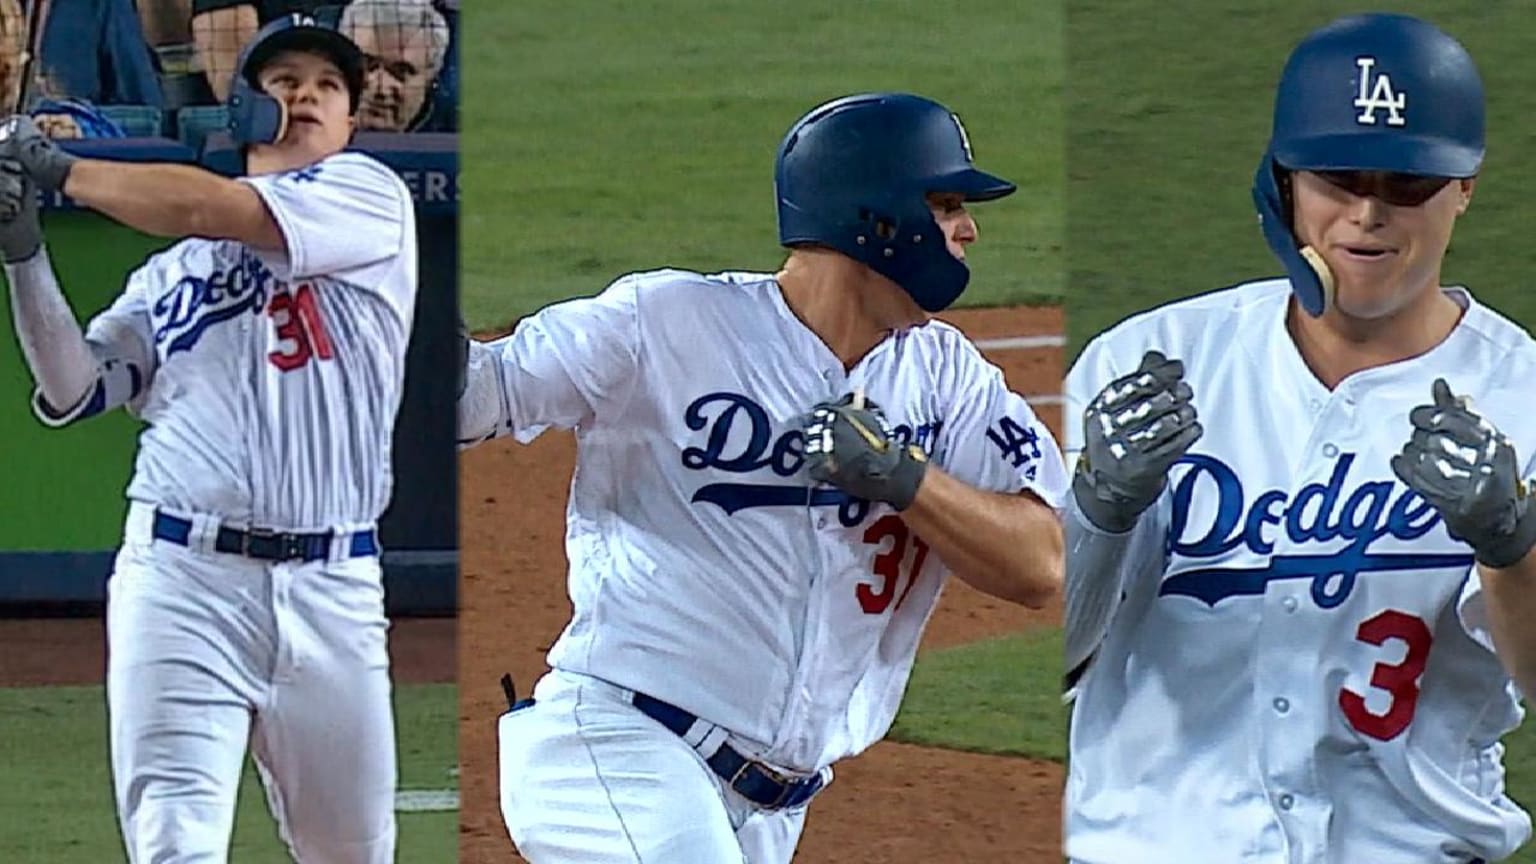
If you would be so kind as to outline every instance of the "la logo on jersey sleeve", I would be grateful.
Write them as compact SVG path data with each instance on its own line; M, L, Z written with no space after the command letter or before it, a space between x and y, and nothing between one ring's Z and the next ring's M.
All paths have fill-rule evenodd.
M998 449L1003 457L1029 481L1036 481L1038 472L1038 461L1042 455L1039 443L1039 433L1034 427L1021 425L1011 417L1005 415L986 432L987 437Z

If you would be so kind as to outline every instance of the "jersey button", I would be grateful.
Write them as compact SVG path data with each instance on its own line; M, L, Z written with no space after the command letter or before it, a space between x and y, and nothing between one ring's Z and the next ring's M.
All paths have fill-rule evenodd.
M1295 597L1288 596L1283 599L1282 606L1287 613L1294 613L1298 607L1298 602Z
M1320 412L1322 408L1322 402L1316 398L1309 400L1309 404L1310 410L1314 413Z
M1273 705L1277 713L1283 714L1288 713L1289 707L1289 703L1287 699L1283 697L1278 697L1273 700Z
M825 516L818 516L816 520L816 525L818 529L823 529L827 526L827 521Z
M1335 458L1339 453L1339 449L1334 443L1328 443L1323 446L1322 451L1325 457L1330 458Z
M1294 806L1294 797L1287 793L1280 796L1278 800L1278 803L1281 809L1289 811Z

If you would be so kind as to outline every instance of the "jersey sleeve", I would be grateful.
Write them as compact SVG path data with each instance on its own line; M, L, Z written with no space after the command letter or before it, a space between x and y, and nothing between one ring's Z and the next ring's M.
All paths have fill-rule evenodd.
M50 427L60 427L126 405L130 413L136 414L148 390L156 368L155 342L148 308L147 289L149 278L145 270L153 264L147 264L131 274L123 291L110 306L92 318L85 331L86 342L99 365L99 376L95 385L85 398L68 409L60 410L48 404L39 390L33 392L32 409L39 421Z
M635 280L625 277L597 296L556 303L521 321L511 335L491 342L472 345L467 372L467 386L459 405L461 447L489 438L513 434L521 444L531 441L549 427L570 428L596 421L623 405L633 391L639 359L639 310Z
M295 280L325 275L367 286L384 280L357 277L359 272L391 262L406 249L412 204L409 192L395 173L378 161L360 153L343 153L296 170L241 179L257 190L285 238L287 255L263 253L261 257L282 279Z
M962 384L935 457L947 474L984 490L1012 493L1028 490L1057 511L1062 507L1068 478L1058 445L1050 430L1041 422L1022 396L1009 390L1001 370L971 351L970 362L961 363Z

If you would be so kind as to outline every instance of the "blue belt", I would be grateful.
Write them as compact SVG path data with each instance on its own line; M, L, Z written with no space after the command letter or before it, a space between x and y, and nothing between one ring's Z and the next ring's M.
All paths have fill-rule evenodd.
M821 773L805 778L787 777L769 766L746 757L726 743L705 760L711 769L735 791L747 799L767 809L792 808L809 801L824 786ZM684 739L698 718L685 710L641 693L635 693L631 701L636 708Z
M262 560L311 562L329 558L334 534L329 532L315 533L280 533L259 529L243 530L221 526L217 531L214 547L216 551ZM153 519L152 534L154 538L189 547L193 523L189 520L167 514L157 510ZM378 554L379 548L376 529L352 532L347 557L370 557Z

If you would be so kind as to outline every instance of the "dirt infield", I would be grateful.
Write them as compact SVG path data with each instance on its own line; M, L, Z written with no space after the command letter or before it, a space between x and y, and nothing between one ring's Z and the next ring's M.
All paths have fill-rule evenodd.
M466 453L461 462L460 783L462 799L460 861L469 864L515 861L497 807L495 720L506 705L497 679L510 671L524 694L545 668L543 656L570 616L565 588L564 511L575 446L571 435L549 433L528 447L497 441ZM977 755L886 742L838 766L837 779L811 808L797 861L806 864L856 864L893 861L1014 862L1059 861L1061 767L1052 763ZM1058 618L1057 608L1036 613L986 597L953 580L926 631L923 650L1019 631ZM1062 334L1064 325L1058 309L964 310L944 315L976 339ZM1058 348L991 351L988 358L1002 366L1013 389L1027 396L1057 396L1063 372ZM1052 398L1035 408L1058 435L1060 413Z
M105 681L106 666L105 623L101 618L27 619L0 619L0 687L12 687L101 684ZM394 680L400 684L454 682L455 639L456 621L451 618L430 619L402 619L392 622L389 643Z

